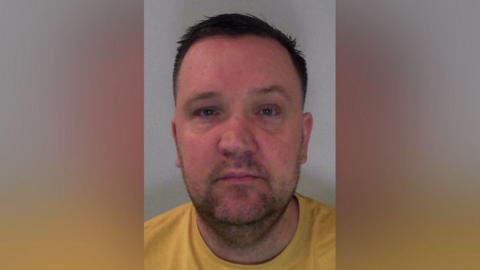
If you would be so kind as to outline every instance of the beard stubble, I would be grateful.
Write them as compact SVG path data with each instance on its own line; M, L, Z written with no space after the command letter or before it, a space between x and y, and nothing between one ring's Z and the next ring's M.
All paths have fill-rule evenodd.
M193 194L192 189L189 185L188 176L182 167L182 172L188 192L199 218L207 225L208 229L214 233L223 243L232 248L246 248L251 246L265 238L272 229L278 222L293 199L293 195L295 192L300 172L300 155L298 155L295 171L291 179L294 183L293 188L286 185L280 187L280 194L274 194L271 183L272 177L264 167L249 156L245 155L234 159L225 160L214 168L208 178L208 184L204 197L200 198ZM222 207L220 200L214 193L215 186L219 184L222 174L232 168L239 169L244 169L258 176L261 181L269 188L271 194L258 193L258 203L245 207L240 217L232 215L228 208ZM240 185L228 187L237 200L247 200L253 187Z

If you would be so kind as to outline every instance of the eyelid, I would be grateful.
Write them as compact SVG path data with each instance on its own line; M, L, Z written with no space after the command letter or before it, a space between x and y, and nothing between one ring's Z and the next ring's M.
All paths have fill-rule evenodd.
M257 113L261 113L262 110L266 108L271 108L273 110L273 114L267 116L276 116L282 113L281 107L279 105L275 104L264 104L260 105L258 110Z
M216 116L221 112L221 109L215 106L205 106L193 110L191 114L192 117L204 117L204 118ZM202 112L206 110L210 110L214 111L213 115L202 115Z

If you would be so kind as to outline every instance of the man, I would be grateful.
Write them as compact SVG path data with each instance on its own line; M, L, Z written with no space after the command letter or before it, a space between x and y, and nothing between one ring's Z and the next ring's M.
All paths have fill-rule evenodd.
M307 84L306 63L293 40L258 18L248 15L224 14L209 18L191 27L179 43L173 74L174 95L176 108L172 129L177 148L177 165L182 171L185 184L192 202L169 211L146 222L144 228L145 269L335 269L335 214L333 210L295 192L301 164L305 163L312 126L312 114L303 111Z

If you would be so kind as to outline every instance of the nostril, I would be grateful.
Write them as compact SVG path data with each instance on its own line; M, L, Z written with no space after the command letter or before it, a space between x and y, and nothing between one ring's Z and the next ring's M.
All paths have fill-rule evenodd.
M252 166L253 154L252 152L248 151L246 152L235 152L237 153L227 152L223 153L224 159L224 161L227 167L238 169L243 168L248 168Z
M233 167L237 169L242 167L242 162L237 160L238 161L234 162L234 166Z
M220 152L227 156L234 156L238 155L242 156L246 154L250 155L255 151L256 147L255 141L253 137L247 132L243 131L241 132L228 132L224 134L220 139L218 146Z

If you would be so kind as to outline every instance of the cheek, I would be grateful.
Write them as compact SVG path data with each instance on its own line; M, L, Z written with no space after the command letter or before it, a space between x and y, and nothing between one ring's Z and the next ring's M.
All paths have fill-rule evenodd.
M301 145L302 127L301 122L301 118L298 119L288 118L283 123L280 128L274 131L267 131L260 133L259 142L262 146L263 154L271 161L272 165L277 167L271 169L282 171L289 171L297 166Z
M205 140L184 136L178 141L181 158L181 169L183 172L188 191L192 196L197 197L205 193L207 184L208 174L209 174L208 165L213 163L212 158L212 153L211 148Z
M206 164L211 164L214 157L214 153L215 145L213 141L207 136L203 136L194 134L185 134L178 140L180 153L182 157L183 166L184 170L195 170L195 174L200 174L206 170L200 170L201 168L205 168Z
M298 162L298 158L300 146L300 137L294 136L284 136L282 137L270 138L266 138L262 140L262 150L263 154L268 162L267 164L270 168L270 172L274 175L290 175L292 171L296 168Z

